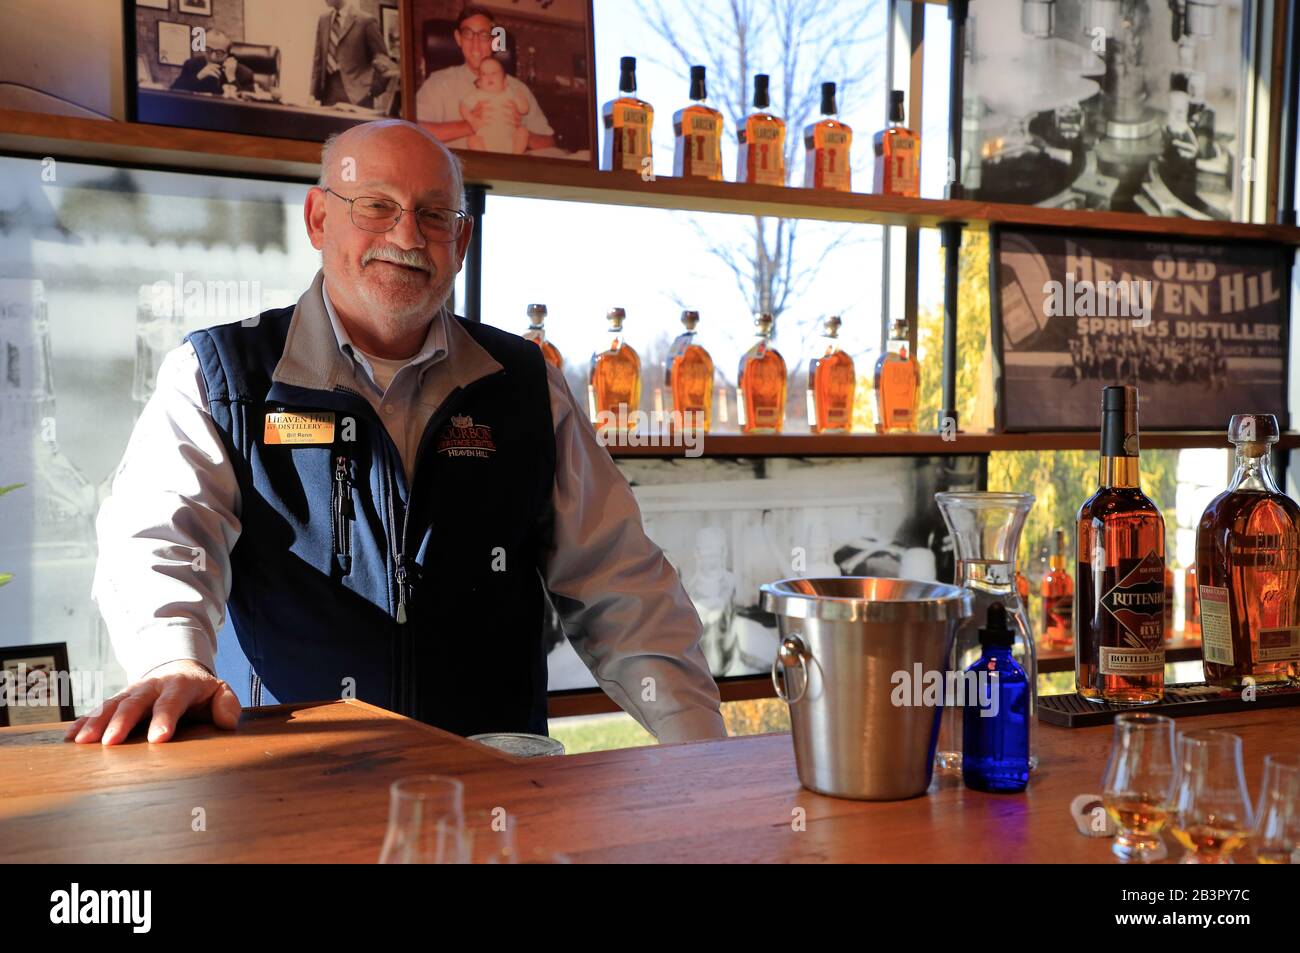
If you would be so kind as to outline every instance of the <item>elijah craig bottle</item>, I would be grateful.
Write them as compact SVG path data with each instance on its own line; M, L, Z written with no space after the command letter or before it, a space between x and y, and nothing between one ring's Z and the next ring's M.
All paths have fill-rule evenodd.
M1152 704L1162 700L1164 685L1165 528L1159 509L1140 489L1136 387L1111 386L1103 388L1099 489L1082 506L1078 515L1076 546L1076 692L1092 702L1131 705Z

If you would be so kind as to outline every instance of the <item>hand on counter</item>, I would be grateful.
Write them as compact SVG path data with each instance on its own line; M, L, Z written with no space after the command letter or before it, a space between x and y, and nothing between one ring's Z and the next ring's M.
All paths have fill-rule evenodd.
M117 744L124 740L141 719L152 713L148 734L149 742L166 742L174 735L177 722L184 716L211 722L221 728L234 729L238 723L242 707L232 689L196 661L178 660L154 668L147 675L104 703L95 713L76 719L65 735L65 739L83 743Z

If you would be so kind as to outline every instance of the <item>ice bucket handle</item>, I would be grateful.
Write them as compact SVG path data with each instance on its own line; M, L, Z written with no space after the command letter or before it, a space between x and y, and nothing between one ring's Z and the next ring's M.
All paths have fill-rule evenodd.
M772 664L771 679L777 696L788 704L795 704L803 698L808 686L808 674L806 662L808 651L798 634L790 634L782 642ZM802 683L795 695L788 697L784 686L789 677L789 670L797 665L801 669ZM779 680L778 676L779 667L784 670Z

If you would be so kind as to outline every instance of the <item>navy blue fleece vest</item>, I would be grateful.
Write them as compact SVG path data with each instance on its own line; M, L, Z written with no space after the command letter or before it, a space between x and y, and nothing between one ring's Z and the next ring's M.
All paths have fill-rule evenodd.
M546 660L541 636L545 597L539 566L551 533L555 446L545 366L537 346L507 332L455 318L504 369L452 392L427 425L410 489L396 447L364 396L344 388L323 392L272 381L294 309L266 311L255 326L238 322L193 333L188 338L198 354L212 415L230 453L241 491L241 534L233 551L229 622L219 639L219 671L247 704L320 700L350 695L462 735L488 731L546 732ZM266 444L265 415L285 411L333 413L334 440L320 445Z

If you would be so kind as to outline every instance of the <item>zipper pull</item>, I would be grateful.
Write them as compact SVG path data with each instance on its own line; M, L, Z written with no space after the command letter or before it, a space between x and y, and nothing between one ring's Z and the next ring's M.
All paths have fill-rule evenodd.
M395 572L397 587L398 603L396 617L397 624L407 624L407 600L406 591L407 587L406 578L407 572L399 557Z
M336 458L334 477L336 536L335 554L340 568L345 574L350 572L351 557L348 542L349 532L345 521L349 515L348 470L348 462L345 456L341 455Z

